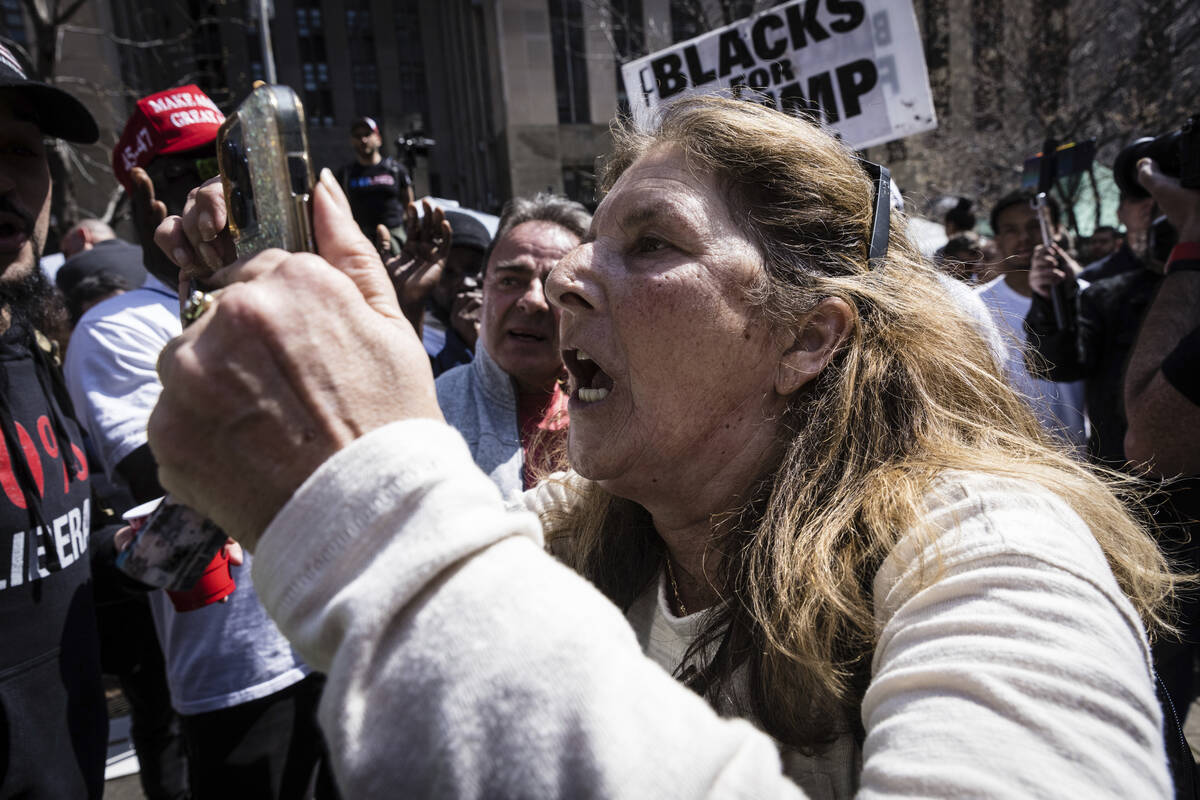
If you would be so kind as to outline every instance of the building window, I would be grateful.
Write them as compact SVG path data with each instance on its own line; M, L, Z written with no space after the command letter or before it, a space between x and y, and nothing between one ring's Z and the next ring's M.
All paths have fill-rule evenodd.
M233 100L226 72L226 58L223 50L219 22L220 9L217 4L193 0L189 6L190 18L197 22L189 37L195 65L194 82L218 105L228 104Z
M298 0L296 7L298 50L300 58L305 109L308 123L313 126L333 127L335 122L331 85L329 78L322 14L318 0Z
M266 80L259 23L256 16L251 16L253 9L248 9L246 24L246 48L250 82ZM252 4L254 0L249 0Z
M19 45L24 48L28 48L28 42L21 0L0 0L0 35Z
M549 0L550 19L559 123L589 123L587 72L584 42L584 27L581 0Z
M368 0L350 0L345 7L345 12L348 48L351 65L351 77L354 94L355 114L379 118L382 110L374 33Z
M429 105L425 72L425 62L419 18L415 9L406 3L397 3L394 18L394 37L398 59L400 95L395 101L404 114L405 124L409 129L428 131Z
M597 206L596 181L592 166L588 165L564 165L562 171L564 194L570 199L581 203L593 212Z
M618 107L619 113L628 114L630 106L624 85L621 69L622 64L645 54L643 7L642 0L613 0L609 3L612 35L617 55L616 76Z

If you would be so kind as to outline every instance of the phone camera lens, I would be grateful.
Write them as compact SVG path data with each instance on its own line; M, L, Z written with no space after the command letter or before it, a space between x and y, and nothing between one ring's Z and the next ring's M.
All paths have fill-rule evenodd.
M240 228L245 228L247 225L248 217L246 204L247 202L243 190L235 186L230 193L230 199L231 203L230 214L235 225Z

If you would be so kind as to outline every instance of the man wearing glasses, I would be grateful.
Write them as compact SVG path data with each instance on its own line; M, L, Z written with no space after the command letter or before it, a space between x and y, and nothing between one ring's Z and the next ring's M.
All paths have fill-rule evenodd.
M149 276L141 288L105 301L83 315L72 339L65 366L70 395L108 473L122 476L138 503L161 497L156 464L146 442L146 423L161 390L155 366L161 348L181 332L178 294L179 270L153 242L153 231L166 215L182 213L189 191L217 173L216 136L224 115L197 86L183 86L140 99L113 153L114 172L131 196L134 219ZM319 677L311 676L263 610L251 583L248 556L244 565L232 568L236 589L226 601L188 612L177 612L161 590L149 595L157 635L165 658L171 706L178 712L187 753L190 790L194 798L233 796L272 798L300 797L309 785L320 761L321 742L314 715L320 692Z

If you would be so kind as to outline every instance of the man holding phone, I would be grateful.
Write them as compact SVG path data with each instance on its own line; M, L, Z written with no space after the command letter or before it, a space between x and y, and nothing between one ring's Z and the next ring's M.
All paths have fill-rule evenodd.
M146 444L146 423L161 390L155 367L161 347L181 332L178 295L179 269L151 242L154 229L167 214L181 212L191 189L217 173L214 142L224 116L197 86L183 86L140 99L113 154L114 171L133 199L134 216L150 276L142 287L100 304L82 317L69 349L66 368L71 395L94 440L106 470L126 478L139 503L161 496L156 463ZM247 561L234 569L235 590L226 601L185 613L177 612L163 592L151 593L151 605L166 663L172 705L180 714L189 763L189 780L193 798L224 797L288 798L304 796L320 761L322 745L314 717L321 681L307 670L264 612L254 592ZM219 258L219 254L200 252L199 258Z
M1162 264L1156 261L1149 250L1150 198L1140 199L1122 195L1121 207L1128 233L1126 243L1116 253L1077 273L1073 261L1057 247L1053 252L1039 245L1032 256L1029 278L1032 300L1025 318L1026 344L1044 366L1044 376L1055 382L1084 382L1084 407L1091 423L1086 452L1093 462L1117 469L1125 468L1124 438L1127 426L1122 395L1125 370L1141 321L1162 279ZM1067 301L1061 326L1055 317L1049 296L1057 286Z
M1143 385L1153 371L1145 348L1139 353L1137 345L1151 308L1163 297L1181 298L1189 277L1176 277L1166 289L1167 264L1154 251L1151 235L1153 197L1139 198L1122 194L1121 211L1128 232L1126 243L1117 253L1087 268L1077 281L1072 270L1062 270L1063 254L1036 248L1029 281L1035 296L1025 321L1030 349L1039 355L1051 381L1083 381L1086 391L1086 410L1092 427L1087 446L1089 460L1106 467L1138 474L1153 461L1146 448L1127 453L1129 427L1140 404L1129 405L1129 375L1141 375ZM1200 518L1200 480L1190 473L1186 480L1175 480L1148 504L1153 508L1159 544L1170 557L1193 571L1200 563L1195 519ZM1194 674L1195 644L1200 626L1200 617L1195 599L1184 594L1177 623L1184 632L1183 641L1161 636L1154 646L1155 667L1171 698L1164 703L1164 714L1172 713L1171 705L1186 709L1200 692ZM1050 308L1049 293L1054 286L1064 286L1069 299L1063 327L1058 325ZM1171 191L1171 181L1156 174L1142 178L1158 191ZM1184 415L1177 412L1169 417L1179 428L1174 440L1187 442ZM1176 179L1173 190L1185 196L1197 194L1179 189ZM1099 278L1084 284L1089 272Z
M1034 195L1031 190L1021 189L1010 193L999 199L991 211L991 222L1001 261L998 267L1000 276L979 287L976 292L992 314L998 327L1006 333L1007 352L1004 367L1011 384L1028 398L1032 409L1044 427L1058 436L1066 443L1082 451L1085 443L1083 411L1083 386L1079 383L1058 383L1048 380L1037 370L1030 372L1025 337L1024 321L1031 305L1034 293L1030 281L1030 265L1036 248L1041 246L1041 227L1031 201ZM1061 235L1059 206L1051 196L1049 200L1049 211L1054 236Z

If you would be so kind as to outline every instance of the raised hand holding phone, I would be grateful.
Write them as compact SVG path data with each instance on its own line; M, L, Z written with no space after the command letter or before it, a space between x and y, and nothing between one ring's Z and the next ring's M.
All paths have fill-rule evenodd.
M200 318L215 300L202 282L234 255L244 259L273 248L295 251L314 251L311 200L314 181L307 146L303 107L294 92L287 87L259 85L222 125L216 138L220 171L220 196L213 181L191 192L187 209L200 211L164 221L154 238L181 268L181 316L185 328ZM120 568L143 583L167 589L178 611L190 611L228 598L234 589L224 530L169 494L138 516L133 543L118 558Z

